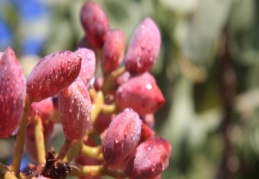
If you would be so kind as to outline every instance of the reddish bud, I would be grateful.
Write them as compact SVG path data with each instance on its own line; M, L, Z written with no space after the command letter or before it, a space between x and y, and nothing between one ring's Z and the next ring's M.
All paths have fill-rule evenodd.
M58 95L59 101L59 110L61 118L61 120L64 132L67 140L71 141L71 142L79 140L82 138L90 127L91 126L91 122L90 118L91 114L91 102L89 94L87 90L87 88L84 84L82 80L78 79L76 81L72 83L69 87L64 90Z
M46 121L44 120L49 120L54 109L54 106L51 98L48 98L39 102L33 102L31 105L29 115L28 117L30 121L33 120L34 116L37 115L43 120Z
M148 139L149 138L155 135L155 131L150 128L149 126L144 123L142 123L141 130L141 135L139 143L141 143Z
M160 137L152 137L147 140L139 145L136 149L134 153L130 156L128 165L127 166L125 171L128 176L132 179L149 179L154 177L158 177L159 174L167 168L169 161L169 160L171 153L171 147L168 141Z
M153 113L149 114L147 114L143 116L141 116L141 119L143 122L144 123L151 128L153 128L155 124L155 118Z
M89 44L88 40L86 36L84 36L79 42L77 46L79 47L77 48L85 48L92 49L90 44Z
M129 72L127 71L125 72L116 79L116 85L119 86L126 82L130 79L131 76Z
M105 139L104 137L103 144L103 153L105 161L112 167L122 169L125 165L125 161L126 159L134 149L137 145L138 142L140 138L141 129L141 125L142 123L137 113L135 112L131 109L125 109L123 112L118 114L112 121L106 132Z
M31 97L33 101L40 101L51 96L53 96L60 92L63 89L69 86L75 79L78 75L81 67L81 58L74 53L69 51L64 51L60 52L56 52L45 57L35 66L30 75L27 81L27 92Z
M110 30L112 31L108 31L103 48L103 66L106 71L106 72L110 73L115 70L119 66L122 61L124 55L125 43L125 38L123 33L119 30Z
M104 80L102 77L99 77L95 78L93 86L96 91L100 91L102 88Z
M95 55L93 51L89 49L85 48L80 48L74 52L78 55L78 56L82 58L81 67L80 74L79 72L79 77L82 79L86 86L90 86L89 85L90 80L94 77L96 61Z
M126 56L126 68L129 72L134 74L138 73L142 73L148 71L153 65L155 63L158 56L159 55L161 40L160 32L157 26L154 21L150 18L146 18L136 29L131 39Z
M81 15L80 17L82 26L86 34L87 38L92 46L96 48L102 48L105 40L107 30L109 29L109 22L107 17L104 11L98 5L91 1L89 1L84 4L81 10Z
M137 112L141 115L150 114L148 113L153 113L158 109L164 104L165 100L162 93L159 88L155 82L154 78L148 73L145 73L140 75L133 77L128 81L122 84L118 89L116 93L116 105L117 105L119 109L124 109L128 107L131 108Z
M15 54L11 48L7 48L1 56L0 61L0 138L6 138L11 135L18 126L21 120L22 116L25 99L26 89L25 81L26 81L24 74Z
M108 114L100 113L96 119L94 125L94 127L99 134L103 133L106 130L110 124L114 115L110 114Z

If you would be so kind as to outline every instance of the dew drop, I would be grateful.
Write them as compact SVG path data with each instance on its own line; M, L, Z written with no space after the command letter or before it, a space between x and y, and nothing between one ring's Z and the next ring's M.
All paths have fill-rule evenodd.
M149 83L148 82L145 86L147 90L152 90L152 85Z
M117 137L116 136L114 140L116 145L117 143L118 145L119 141Z

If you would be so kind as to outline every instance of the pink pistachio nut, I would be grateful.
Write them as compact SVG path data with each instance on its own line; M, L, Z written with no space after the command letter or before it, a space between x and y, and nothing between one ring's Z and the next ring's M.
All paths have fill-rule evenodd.
M91 44L90 46L89 41L85 35L83 38L82 36L82 38L79 42L77 46L79 48L85 48L92 49Z
M125 38L123 32L119 30L109 30L107 34L103 48L103 62L102 60L103 66L106 72L110 73L116 69L117 69L120 64L122 61L124 55L125 45Z
M141 126L142 122L139 117L138 114L131 109L126 109L121 113L120 113L113 119L106 132L106 134L104 138L102 148L103 146L103 152L104 158L106 163L110 165L111 167L121 169L125 166L127 157L128 157L135 148L137 145L140 138L141 130Z
M91 1L87 1L83 6L81 10L81 14L80 17L82 26L86 34L86 36L89 42L93 47L98 48L102 48L105 40L106 34L109 28L109 21L105 13L101 7Z
M93 87L96 91L100 91L102 89L104 81L103 77L98 77L94 79Z
M148 139L149 138L153 136L155 136L155 131L148 126L147 124L143 123L142 124L141 135L139 143L141 143Z
M126 56L126 68L129 72L133 74L147 72L145 71L151 70L150 69L156 61L159 54L161 41L161 37L160 32L157 26L153 20L148 17L144 19L144 20L136 29L131 39Z
M153 113L149 114L147 114L143 116L141 116L141 119L143 122L144 123L151 128L154 128L155 122L155 117Z
M111 122L113 118L114 114L110 114L100 113L96 119L94 123L94 127L97 133L101 134L102 133L107 129Z
M28 117L29 121L32 121L35 116L37 115L43 120L50 120L52 114L54 109L54 106L51 98L46 98L48 99L45 99L39 102L33 102L31 105Z
M35 66L27 80L27 92L30 96L33 101L37 102L49 97L53 96L57 94L62 90L67 87L76 79L79 74L81 66L81 58L73 52L67 51L63 51L59 52L56 52L49 55L40 60L39 63Z
M125 173L132 179L148 179L157 177L163 171L168 167L169 160L171 153L171 147L168 141L160 137L151 137L139 145L131 156L130 156L128 164L126 168Z
M143 73L145 74L138 75L133 77L129 80L121 85L117 90L116 95L116 104L118 108L122 110L128 107L131 108L141 115L149 114L155 112L164 104L165 100L162 93L151 74L147 73Z
M92 50L85 48L79 48L79 49L75 51L75 54L82 58L81 67L80 74L79 72L79 77L82 79L86 86L90 86L90 82L93 77L94 77L95 71L96 60L94 52Z
M116 79L116 86L120 86L121 85L125 82L126 82L131 78L131 74L127 71L125 72Z
M11 48L7 48L1 55L0 62L0 138L6 138L10 136L14 131L18 127L22 117L25 100L26 90L26 80L22 69L14 52Z
M64 132L67 140L71 141L71 142L80 140L85 134L90 127L91 126L91 122L90 118L91 114L91 101L87 88L84 84L82 80L78 79L76 81L72 83L69 87L64 90L58 95L59 101L59 110L61 118L61 120Z

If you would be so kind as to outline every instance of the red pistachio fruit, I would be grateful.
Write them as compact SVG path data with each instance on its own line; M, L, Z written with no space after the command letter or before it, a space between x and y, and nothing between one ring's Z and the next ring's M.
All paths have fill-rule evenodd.
M79 48L86 48L91 49L91 44L90 46L89 41L85 35L79 42L77 46Z
M149 114L147 114L143 116L140 117L143 122L144 123L151 128L154 128L155 122L155 118L153 113Z
M37 102L49 97L57 94L63 89L67 87L75 80L79 73L81 66L81 58L74 53L69 51L62 51L60 52L53 53L41 59L39 63L35 66L30 75L27 81L27 93L29 94L33 101Z
M119 30L111 30L107 32L107 34L103 48L103 62L102 60L103 66L106 72L110 73L115 70L119 66L122 61L124 55L125 43L125 38L123 33Z
M155 177L156 177L163 171L167 168L169 161L169 160L171 153L171 147L168 141L160 137L151 137L139 145L131 156L130 156L128 164L126 168L125 173L132 179L149 179Z
M107 129L111 122L114 115L112 114L108 114L100 113L96 119L94 123L94 127L97 133L101 134L102 133Z
M87 1L83 6L81 10L80 18L82 26L86 34L88 40L91 45L96 48L102 48L105 40L107 30L109 29L109 21L104 11L98 5L91 1Z
M94 79L93 87L96 91L100 91L102 89L104 81L103 77L98 77Z
M104 159L107 164L114 168L122 169L125 165L126 158L128 157L137 145L138 142L140 138L141 130L141 126L142 122L139 117L138 114L131 109L126 109L121 113L120 113L113 119L106 132L106 134L104 138L102 146Z
M69 86L69 87L64 90L58 95L59 101L59 110L61 118L61 120L66 139L72 142L79 140L82 138L90 127L91 126L91 122L90 118L91 114L91 102L89 94L87 90L87 88L84 84L83 81L79 78L74 82Z
M116 104L119 109L124 109L128 107L131 108L141 115L143 115L153 113L158 109L164 104L165 100L161 91L160 90L151 74L147 73L145 73L140 75L133 77L129 80L121 85L117 90L116 95Z
M142 123L141 135L139 143L141 143L148 139L149 138L155 135L155 131L150 128L149 126L144 123Z
M1 56L0 61L0 138L6 138L10 136L18 126L21 120L25 101L26 89L26 80L24 74L20 65L14 52L11 48L7 48Z
M129 72L127 71L125 72L116 79L116 85L119 86L123 84L123 83L128 81L129 80L131 76Z
M39 102L33 102L31 105L28 118L30 122L31 121L32 121L35 115L38 115L43 121L48 120L49 120L51 116L54 109L54 106L51 98L46 98L48 99L45 99Z
M81 67L80 74L79 72L79 77L82 79L86 86L87 86L91 85L89 83L94 76L95 71L96 61L95 55L93 51L89 49L85 48L79 48L79 49L74 52L78 55L78 56L82 58Z
M157 26L154 21L150 18L148 17L137 27L131 39L126 56L126 68L129 72L133 74L146 72L147 71L151 68L156 61L157 58L160 50L161 38L160 32Z

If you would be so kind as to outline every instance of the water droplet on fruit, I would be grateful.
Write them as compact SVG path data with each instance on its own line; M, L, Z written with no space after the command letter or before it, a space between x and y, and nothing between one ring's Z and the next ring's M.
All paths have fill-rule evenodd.
M149 83L148 82L145 86L147 90L152 90L152 85Z
M115 137L114 141L116 145L117 144L119 143L118 137Z

